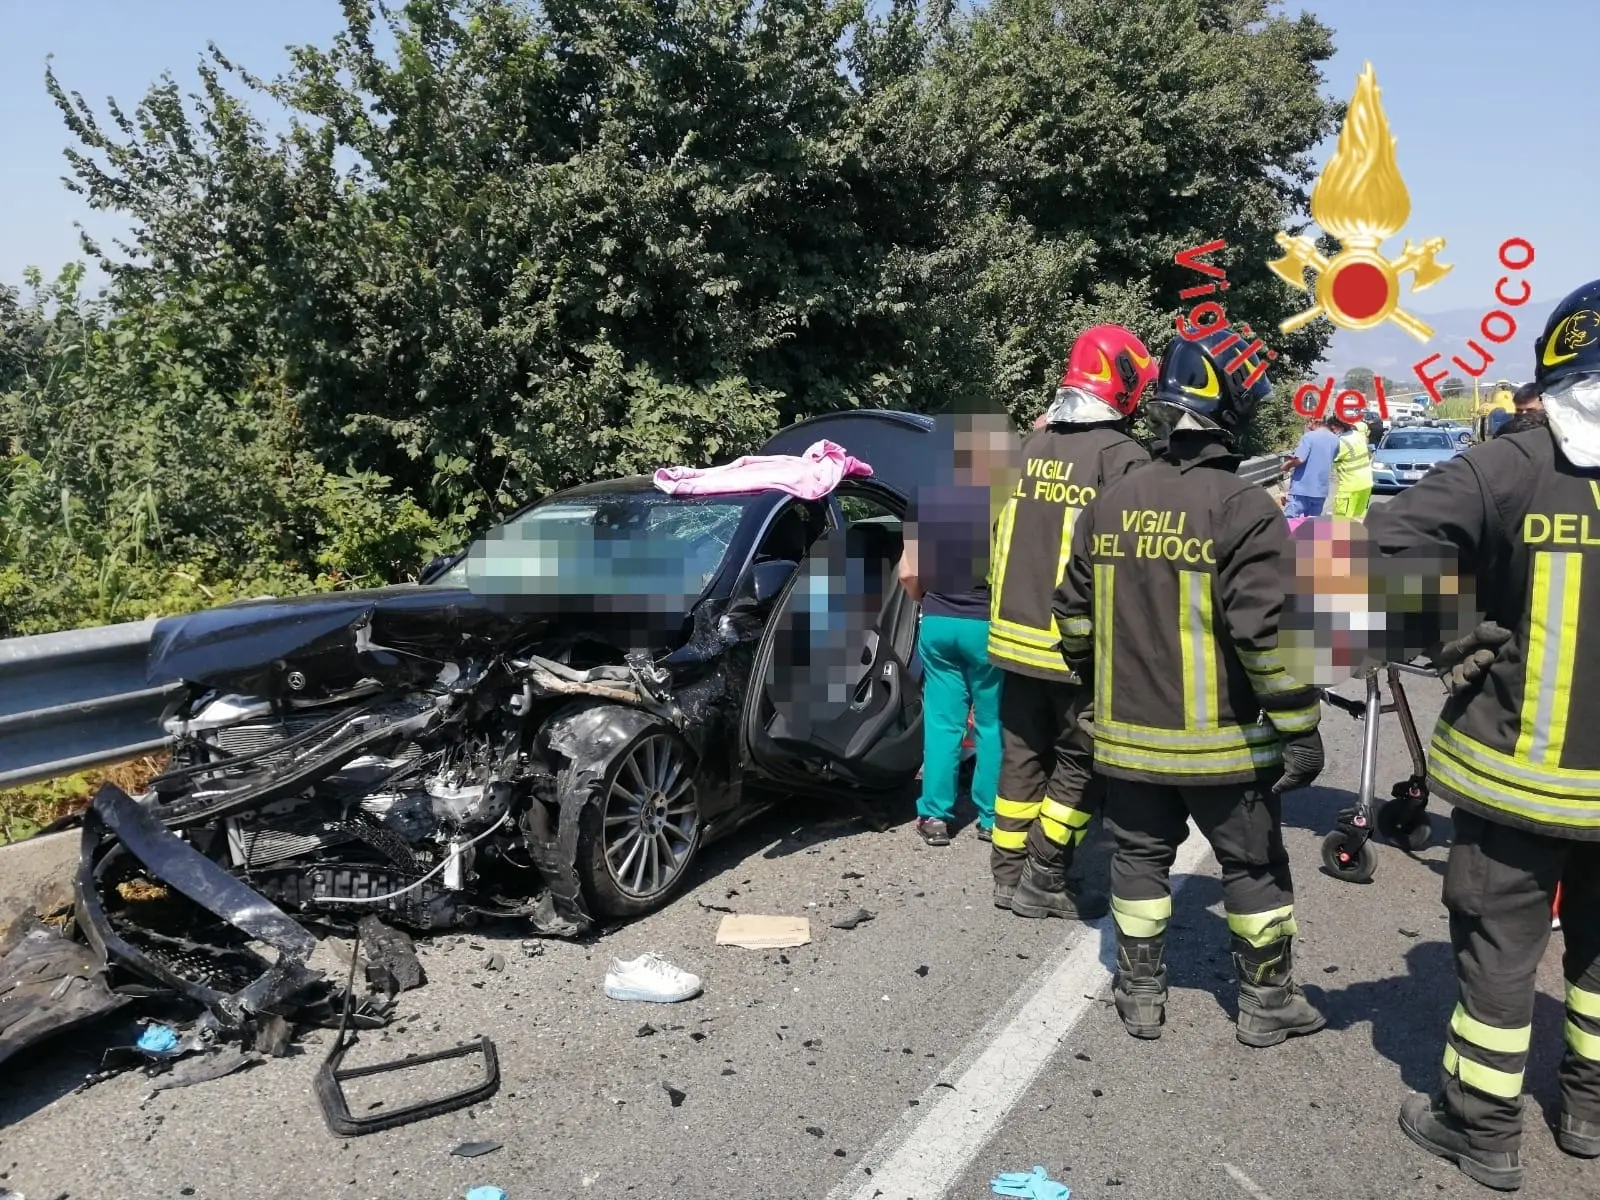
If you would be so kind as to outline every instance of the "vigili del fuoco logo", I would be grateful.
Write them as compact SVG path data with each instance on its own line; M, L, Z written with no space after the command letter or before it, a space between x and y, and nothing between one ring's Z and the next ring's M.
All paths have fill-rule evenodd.
M1434 285L1454 268L1437 260L1447 243L1443 237L1428 237L1418 247L1409 237L1393 259L1381 252L1383 243L1402 231L1410 216L1410 196L1395 155L1396 142L1382 107L1376 75L1369 61L1358 79L1334 152L1311 190L1311 218L1341 245L1333 257L1324 256L1311 238L1279 232L1275 239L1285 256L1266 263L1275 274L1311 299L1310 305L1281 322L1279 330L1288 334L1323 316L1341 330L1357 333L1391 322L1425 345L1435 334L1431 326L1401 306L1405 297ZM1503 345L1516 335L1517 322L1510 311L1527 303L1532 291L1526 279L1504 275L1494 287L1498 306L1487 311L1466 348L1475 361L1452 355L1453 368L1476 381L1496 359L1490 347ZM1219 303L1204 302L1176 322L1179 334L1192 339L1229 325ZM1311 419L1325 415L1335 384L1332 378L1303 385L1294 393L1294 409ZM1453 372L1451 365L1436 366L1445 355L1438 351L1412 364L1415 375L1436 404L1444 400L1437 386ZM1524 238L1509 238L1498 247L1499 262L1508 272L1522 272L1534 262L1534 247ZM1175 262L1226 282L1222 271L1202 259L1225 246L1221 239L1175 254ZM1357 391L1340 392L1336 408L1342 417L1357 418L1367 399ZM1381 417L1388 420L1387 399L1375 372L1376 400ZM1183 290L1185 300L1218 290L1218 283ZM1268 351L1254 363L1262 369L1275 352ZM1247 350L1265 350L1257 340Z
M1275 240L1286 256L1266 264L1285 282L1314 296L1314 304L1280 323L1280 330L1287 334L1324 315L1341 330L1362 331L1391 321L1424 344L1433 336L1433 328L1401 308L1401 275L1411 273L1411 294L1433 286L1453 268L1435 260L1446 244L1444 237L1430 237L1418 249L1408 237L1398 258L1389 259L1379 247L1403 228L1410 215L1410 196L1395 157L1396 139L1391 135L1372 66L1367 62L1340 131L1337 148L1312 188L1309 207L1314 221L1343 245L1332 259L1324 257L1309 238L1278 232ZM1308 267L1316 276L1309 288L1304 277Z
M1365 64L1350 102L1335 151L1312 188L1310 207L1312 219L1341 244L1340 251L1328 259L1305 237L1278 233L1275 240L1285 255L1267 264L1281 279L1313 299L1309 307L1279 323L1286 334L1323 315L1340 329L1357 333L1391 322L1425 345L1434 335L1432 327L1400 306L1405 297L1434 285L1454 268L1437 260L1447 243L1443 237L1429 237L1416 247L1408 237L1397 257L1384 255L1381 245L1402 230L1410 216L1410 196L1396 158L1396 142L1381 103L1381 93L1371 62ZM1489 346L1503 345L1516 335L1517 322L1509 310L1527 303L1532 287L1519 277L1520 293L1508 293L1509 275L1499 279L1494 294L1501 307L1489 309L1480 322L1479 339L1468 339L1467 349L1475 361L1453 354L1450 364L1474 381L1481 378L1496 358ZM1444 400L1437 387L1451 372L1451 366L1437 366L1444 353L1437 352L1412 364L1415 375L1436 404ZM1334 385L1331 378L1319 385L1305 384L1295 393L1294 406L1303 415L1322 415ZM1509 238L1498 247L1500 265L1512 272L1523 272L1534 260L1534 247L1523 238ZM1381 416L1388 418L1380 384L1377 399ZM1402 288L1402 277L1410 274L1409 288Z

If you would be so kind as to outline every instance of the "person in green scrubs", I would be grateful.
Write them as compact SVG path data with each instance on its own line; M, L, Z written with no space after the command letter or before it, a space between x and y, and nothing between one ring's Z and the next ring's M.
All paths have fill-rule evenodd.
M955 809L962 747L971 714L976 757L970 796L978 813L977 836L987 839L992 831L1001 753L999 706L1003 673L988 661L989 571L990 539L1000 472L1017 439L1008 417L962 413L942 420L954 438L954 470L942 481L918 488L907 516L904 553L899 566L900 582L923 607L918 644L924 672L923 693L924 763L916 829L923 841L934 846L948 845Z

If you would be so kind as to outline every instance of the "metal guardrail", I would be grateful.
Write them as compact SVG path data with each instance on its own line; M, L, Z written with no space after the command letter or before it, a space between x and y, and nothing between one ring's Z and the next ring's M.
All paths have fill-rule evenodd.
M1237 473L1240 478L1264 487L1270 486L1278 482L1282 472L1282 465L1289 455L1284 454L1273 454L1246 460L1239 468Z
M182 685L151 687L146 684L146 662L155 620L0 641L0 786L20 785L157 751L171 742L158 722L168 697Z
M126 760L162 749L172 741L158 722L168 699L181 685L151 687L146 684L146 661L155 620L0 641L0 786L13 786L64 775L87 768ZM1245 461L1237 473L1252 482L1267 487L1278 480L1284 455L1271 455Z

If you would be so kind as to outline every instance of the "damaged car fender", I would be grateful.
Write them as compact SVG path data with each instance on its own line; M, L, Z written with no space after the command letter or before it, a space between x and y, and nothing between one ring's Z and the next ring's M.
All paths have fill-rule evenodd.
M556 820L540 819L540 805L532 806L526 840L549 884L557 917L584 930L593 924L594 910L617 916L637 915L658 906L661 896L680 887L702 840L702 821L695 779L696 757L688 744L666 719L634 707L588 701L571 704L551 716L541 730L538 746L556 770Z

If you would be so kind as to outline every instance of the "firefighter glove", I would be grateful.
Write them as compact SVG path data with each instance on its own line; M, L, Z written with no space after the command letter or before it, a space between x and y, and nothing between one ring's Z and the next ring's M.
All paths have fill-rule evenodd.
M1434 658L1435 665L1450 694L1455 696L1479 686L1487 670L1497 657L1501 647L1513 637L1512 632L1492 621L1483 621L1467 635L1444 644Z
M1309 732L1286 738L1283 747L1283 775L1272 788L1276 794L1310 786L1321 773L1324 767L1324 751L1320 731L1314 729Z

